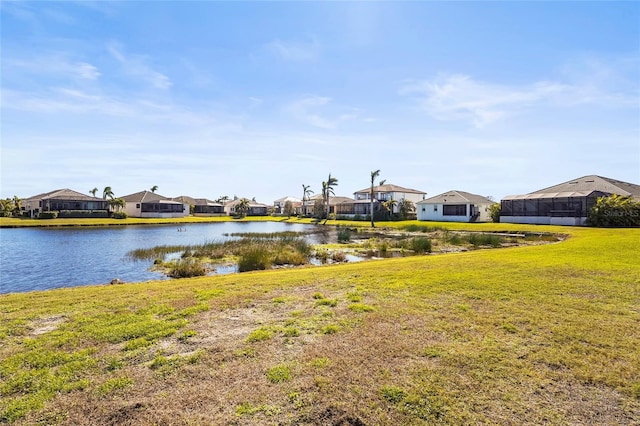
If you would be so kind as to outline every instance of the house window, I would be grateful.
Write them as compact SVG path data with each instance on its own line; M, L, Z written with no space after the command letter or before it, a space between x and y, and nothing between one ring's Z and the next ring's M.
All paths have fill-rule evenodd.
M140 208L140 204L138 202L136 205L136 209L139 209Z
M424 207L422 207L422 212L425 212L426 210L426 208Z
M434 207L433 211L436 212L438 211L438 209L437 205L434 205Z
M467 205L465 204L460 204L458 205L443 205L443 216L466 216L467 214Z

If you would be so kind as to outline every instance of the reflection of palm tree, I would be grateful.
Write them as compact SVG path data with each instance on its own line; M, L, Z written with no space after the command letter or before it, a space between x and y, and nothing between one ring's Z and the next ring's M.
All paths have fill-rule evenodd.
M245 198L242 198L237 204L235 209L237 214L241 217L245 217L246 216L249 209L249 200Z
M380 175L380 169L371 172L371 177L370 198L370 210L371 226L375 228L374 217L374 179Z
M151 187L150 190L152 193L156 193L154 192L157 191L158 187L159 186L155 185Z
M104 188L103 193L103 199L107 199L108 198L112 200L114 198L114 194L111 187L109 186L108 186Z
M97 192L98 192L98 188L96 187L93 188L93 189L88 192L91 193L93 197L95 197Z
M304 206L305 200L308 200L310 195L314 193L315 192L311 190L309 185L302 184L303 190L302 205L301 209L301 213L303 213Z
M331 195L335 196L334 188L338 183L338 178L332 177L330 172L327 182L322 182L323 194L324 199L325 197L326 207L326 213L325 224L328 219L330 212L330 197Z

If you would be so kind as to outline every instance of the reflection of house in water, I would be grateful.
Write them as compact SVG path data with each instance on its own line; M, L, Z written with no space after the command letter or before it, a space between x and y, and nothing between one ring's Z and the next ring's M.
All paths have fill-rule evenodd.
M42 211L58 211L58 217L108 217L108 204L107 200L87 195L68 189L60 189L50 192L36 195L22 200L22 210L29 213L29 217L37 217Z
M591 175L576 179L526 194L507 196L502 199L500 221L504 223L517 223L563 225L583 225L591 209L595 205L597 198L614 194L625 196L631 196L640 202L640 185L629 183L595 175Z

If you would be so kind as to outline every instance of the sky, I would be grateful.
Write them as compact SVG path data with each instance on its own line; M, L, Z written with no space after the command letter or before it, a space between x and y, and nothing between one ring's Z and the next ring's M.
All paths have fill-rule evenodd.
M640 185L640 2L300 2L134 1L58 2L1 1L0 197L25 197L66 187L87 194L92 189L110 186L117 197L158 186L157 193L170 197L185 195L197 198L246 197L270 204L283 196L302 197L302 184L318 193L330 174L338 179L335 195L348 196L370 185L371 172L380 169L379 180L436 195L449 190L460 190L499 199L507 195L527 193L592 173Z

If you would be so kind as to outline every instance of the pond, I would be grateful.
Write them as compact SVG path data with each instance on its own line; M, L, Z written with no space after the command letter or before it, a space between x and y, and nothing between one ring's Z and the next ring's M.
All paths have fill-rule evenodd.
M131 262L126 256L130 251L141 248L149 248L161 245L192 245L215 241L223 241L236 238L225 234L279 232L287 231L310 232L319 227L311 225L274 222L223 222L208 224L155 225L104 227L17 228L0 228L0 293L18 292L107 283L117 278L125 282L167 279L163 272L148 270L152 262ZM317 243L322 234L312 234L307 237L312 244Z

